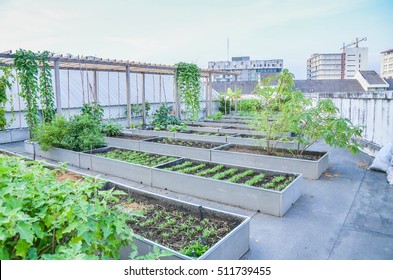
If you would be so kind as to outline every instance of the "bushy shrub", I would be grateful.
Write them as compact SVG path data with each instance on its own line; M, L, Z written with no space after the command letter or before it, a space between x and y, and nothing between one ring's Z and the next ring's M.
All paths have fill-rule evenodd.
M111 123L107 123L103 124L102 128L102 132L107 136L116 136L121 134L122 130L123 129L121 125L117 123L109 122Z
M152 124L154 127L154 129L159 130L166 129L168 125L181 125L182 122L176 116L172 115L169 114L169 110L171 109L164 104L163 104L154 112L153 117Z
M77 151L81 151L93 149L105 145L104 139L104 135L102 132L101 124L97 120L92 118L90 114L74 115L70 120L66 120L65 118L57 116L52 122L48 123L42 124L35 129L33 140L38 142L42 150L46 151L54 147L62 148Z

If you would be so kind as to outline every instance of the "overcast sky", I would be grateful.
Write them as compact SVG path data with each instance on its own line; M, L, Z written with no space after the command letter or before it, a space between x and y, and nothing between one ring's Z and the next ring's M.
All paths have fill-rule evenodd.
M207 61L227 60L227 38L229 38L229 56L249 56L253 59L284 59L284 67L294 73L297 79L306 79L306 61L312 53L329 53L340 52L343 42L350 43L357 37L367 37L367 41L359 45L369 48L369 69L380 71L380 52L393 48L393 0L387 0L296 0L292 1L286 0L196 0L192 1L182 0L68 0L61 1L49 0L0 0L0 52L21 48L35 50L47 50L55 52L97 56L105 58L125 59L153 63L174 64L181 61L196 63L200 67L207 68Z

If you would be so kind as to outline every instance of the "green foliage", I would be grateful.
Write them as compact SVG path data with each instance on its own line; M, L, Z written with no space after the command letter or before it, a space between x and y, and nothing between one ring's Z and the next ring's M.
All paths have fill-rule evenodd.
M131 104L131 117L133 118L137 117L141 117L142 115L143 110L142 104ZM146 101L145 104L145 108L146 116L148 116L150 111L151 107L150 103ZM127 115L127 108L125 114Z
M166 129L168 125L180 125L182 124L180 120L175 116L174 115L170 115L169 112L170 108L168 107L164 104L163 104L154 112L153 117L152 124L156 130L162 130Z
M0 131L4 130L7 126L7 121L5 115L6 113L5 106L7 102L10 102L12 107L11 112L14 117L14 113L12 95L11 95L9 100L7 97L7 89L9 90L11 89L14 77L12 73L12 67L10 66L6 66L2 68L1 69L3 73L1 77L0 78ZM10 124L13 121L11 120Z
M197 65L188 63L181 62L176 64L177 67L175 76L178 89L181 98L185 104L185 109L186 117L192 120L197 120L200 108L199 98L201 90L200 81L200 71Z
M126 224L129 214L121 213L108 205L118 201L117 196L125 193L117 191L99 191L103 184L91 178L77 181L66 180L62 181L56 181L56 172L45 167L42 163L26 161L12 157L0 155L0 214L0 259L56 259L119 259L119 251L123 246L133 245L133 234L131 230Z
M104 114L104 110L102 106L97 102L90 102L92 103L87 103L83 104L83 106L81 110L82 114L83 115L87 115L92 119L98 122L102 122Z
M102 129L100 123L87 114L83 115L75 115L68 121L61 117L57 117L50 123L45 123L39 126L34 132L34 140L38 142L40 146L44 151L55 147L67 149L75 151L84 151L100 147L105 145L104 136L101 131Z
M238 111L245 112L255 112L261 110L262 106L261 105L261 100L259 99L242 99L238 100Z
M205 176L211 174L213 174L220 170L224 168L224 166L222 165L216 165L215 167L208 169L202 171L195 174L197 176Z
M230 114L231 110L231 103L229 99L226 99L224 95L221 95L219 98L219 106L218 110L223 114L225 115Z
M212 178L215 179L220 180L228 176L231 176L235 174L238 170L239 169L234 168L230 168L232 169L229 169L220 173L215 174Z
M199 164L194 166L181 169L178 169L177 172L184 173L189 174L187 173L192 173L196 171L197 171L206 167L206 164Z
M255 176L244 183L245 185L254 186L258 183L263 181L263 179L267 176L263 173L260 174Z
M338 109L330 99L324 99L317 102L316 106L305 109L299 114L294 117L294 124L290 129L296 134L299 145L303 145L303 148L298 148L298 153L302 154L305 150L319 139L323 138L327 144L333 147L339 147L348 148L351 153L356 153L360 151L360 148L358 144L351 139L359 137L360 139L362 131L359 126L354 126L349 119L338 117Z
M67 148L64 142L64 138L67 133L68 129L68 121L63 117L59 116L55 116L51 123L46 123L42 124L35 129L33 135L33 139L39 143L40 147L43 151L47 151L55 147L62 148Z
M171 132L176 132L178 131L183 132L188 131L188 126L184 123L179 124L181 125L169 125L167 126L167 130Z
M223 115L224 114L220 111L215 114L207 116L206 118L216 120L221 120Z
M40 95L42 110L43 118L44 122L49 122L53 119L55 114L54 95L52 83L52 79L51 70L48 60L49 56L49 51L45 51L38 55L38 62L41 68L39 79L40 85L39 84Z
M230 182L235 183L239 181L241 179L247 176L249 176L255 173L251 170L247 170L241 173L239 173L233 176L226 181Z
M181 250L180 253L192 257L197 258L203 255L209 248L209 247L198 241L195 241L194 243Z
M108 152L102 153L98 153L97 155L104 157L123 161L141 165L146 166L155 166L171 161L175 159L174 157L164 156L152 154L141 152L126 150L115 149Z
M349 148L351 152L359 152L359 145L351 139L355 137L360 137L361 133L360 127L354 125L347 119L342 118L338 116L338 110L331 100L320 100L316 106L312 106L312 102L311 98L306 98L301 91L294 89L293 75L286 69L276 76L266 78L256 87L255 91L262 99L263 106L257 114L255 119L250 124L258 131L266 134L266 150L269 155L275 153L277 144L288 140L288 132L292 132L296 134L299 145L295 153L300 155L311 145L322 138L330 145L334 147L344 147ZM277 81L277 86L272 86L273 81Z
M120 124L112 122L108 123L103 124L102 128L102 132L107 136L111 137L112 136L117 136L121 134L123 128Z
M38 71L37 56L33 51L20 49L15 52L14 57L14 65L18 72L18 77L21 88L20 95L24 100L26 105L27 111L25 117L30 130L30 135L39 122L38 114L38 79L37 81Z

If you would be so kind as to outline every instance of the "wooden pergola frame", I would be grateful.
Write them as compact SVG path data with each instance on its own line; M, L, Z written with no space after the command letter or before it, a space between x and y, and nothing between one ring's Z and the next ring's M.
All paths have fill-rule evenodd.
M142 110L143 122L146 123L145 100L145 74L170 75L175 76L176 72L176 66L159 64L145 63L126 60L108 59L99 58L92 56L78 56L58 54L53 53L49 55L50 66L54 69L55 91L57 112L60 116L62 113L60 83L60 70L76 70L93 71L94 87L93 95L97 97L97 71L110 72L122 72L126 73L126 89L127 111L127 118L128 126L131 122L131 88L130 73L135 73L142 74ZM231 71L208 69L200 69L201 77L205 79L207 88L206 95L207 114L212 114L212 81L213 75L230 75L234 76L236 85L237 77L240 73ZM14 55L11 50L0 53L0 57L1 61L0 66L13 64ZM177 117L180 117L180 98L176 83L174 83L175 109ZM237 101L234 107L237 107Z

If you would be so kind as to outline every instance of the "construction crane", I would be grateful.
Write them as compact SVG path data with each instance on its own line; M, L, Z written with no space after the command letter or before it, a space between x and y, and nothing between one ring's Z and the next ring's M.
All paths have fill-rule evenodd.
M363 41L367 41L367 37L364 37L360 39L358 38L356 38L355 41L352 42L346 45L345 46L345 42L343 43L343 47L340 49L344 52L342 52L342 56L341 75L341 79L344 79L345 77L345 69L346 65L345 64L346 48L354 45L356 49L357 48L359 47L359 43Z

